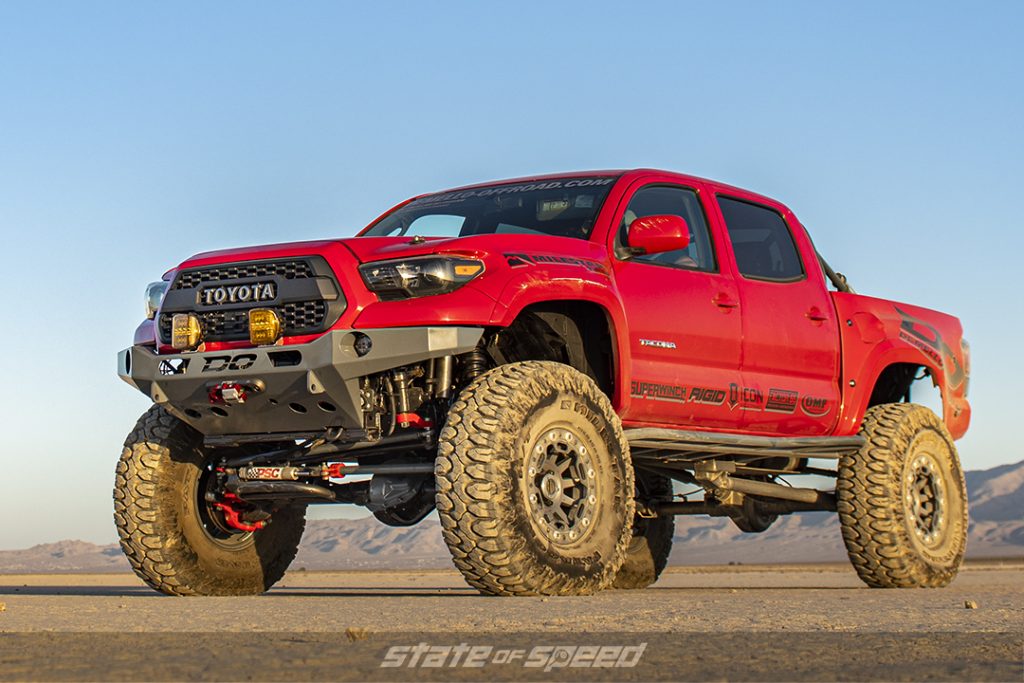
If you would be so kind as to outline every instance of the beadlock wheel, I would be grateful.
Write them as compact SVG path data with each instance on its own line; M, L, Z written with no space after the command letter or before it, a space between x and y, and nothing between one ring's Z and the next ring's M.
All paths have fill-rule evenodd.
M591 379L572 368L558 363L532 361L505 365L486 372L465 388L454 402L440 436L436 467L437 505L443 536L455 563L469 584L490 595L587 595L608 586L622 564L632 536L633 502L633 471L621 425L606 396Z
M967 506L965 481L953 441L941 420L931 411L919 405L900 403L875 406L867 411L861 431L867 442L857 453L841 457L837 485L837 504L844 540L852 563L863 581L873 587L939 587L947 585L955 578L965 553L967 532Z
M136 574L154 589L170 595L248 595L262 593L280 579L295 556L304 527L305 505L289 505L274 510L266 528L250 533L228 527L221 511L205 499L214 475L210 470L210 457L202 445L202 437L194 429L156 405L140 418L135 430L128 437L117 468L114 491L114 517L122 549Z

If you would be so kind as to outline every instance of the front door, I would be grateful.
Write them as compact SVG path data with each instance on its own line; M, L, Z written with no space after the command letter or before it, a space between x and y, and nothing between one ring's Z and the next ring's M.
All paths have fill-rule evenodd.
M623 416L626 421L664 424L675 428L735 429L727 404L728 387L740 380L739 372L741 327L738 294L731 274L722 272L715 244L725 237L713 238L701 199L701 189L670 184L650 183L641 185L625 199L616 218L619 229L612 242L615 281L624 304L630 336L629 398ZM630 254L627 231L633 220L648 215L681 215L691 231L688 249L647 255Z

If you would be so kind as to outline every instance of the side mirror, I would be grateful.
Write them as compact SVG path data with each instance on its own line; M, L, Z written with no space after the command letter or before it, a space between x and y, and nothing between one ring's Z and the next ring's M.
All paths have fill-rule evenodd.
M688 225L682 217L675 215L651 215L636 219L629 225L627 235L628 247L635 255L661 253L671 251L686 249L690 242Z

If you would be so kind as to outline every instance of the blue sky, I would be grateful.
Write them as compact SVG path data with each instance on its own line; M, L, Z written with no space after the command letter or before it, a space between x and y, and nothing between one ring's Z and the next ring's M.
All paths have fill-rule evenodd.
M5 259L0 267L5 335L0 343L3 429L0 549L66 538L113 541L110 490L121 443L147 401L116 378L114 358L140 319L143 286L192 253L226 246L350 235L395 202L415 193L486 179L585 168L655 166L708 176L777 197L791 206L811 230L819 248L863 292L938 308L960 315L972 344L974 425L959 445L968 469L1020 460L1018 342L1024 335L1017 263L1023 248L1019 189L1024 178L1022 3L608 3L596 2L439 3L249 2L214 3L8 2L0 3L0 229Z

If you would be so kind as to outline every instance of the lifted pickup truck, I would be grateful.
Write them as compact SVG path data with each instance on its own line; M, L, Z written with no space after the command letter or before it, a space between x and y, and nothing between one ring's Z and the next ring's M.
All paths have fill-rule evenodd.
M119 358L119 375L154 401L126 442L116 473L115 516L122 546L137 574L156 590L175 595L261 593L279 580L296 554L308 504L345 503L365 506L385 525L412 526L436 510L456 567L477 590L496 595L587 594L607 587L642 588L654 582L667 562L677 514L725 515L746 533L764 532L780 515L813 510L837 511L851 561L864 582L875 587L944 586L954 578L964 554L967 520L964 480L954 443L968 429L968 348L956 318L920 307L857 295L821 258L795 214L777 201L713 181L656 170L590 172L502 181L418 196L391 209L353 238L228 250L191 257L147 289L148 316ZM911 386L926 377L941 391L943 417L911 401ZM676 494L675 481L697 492Z

